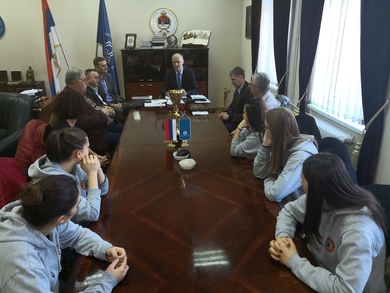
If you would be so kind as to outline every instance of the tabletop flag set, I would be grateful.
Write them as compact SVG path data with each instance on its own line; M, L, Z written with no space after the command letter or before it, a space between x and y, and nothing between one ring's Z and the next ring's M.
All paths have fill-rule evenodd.
M191 120L185 113L178 119L171 118L171 114L164 119L165 135L165 142L168 143L168 147L175 147L175 143L179 142L178 141L178 137L182 141L181 146L184 147L188 146L187 142L191 137Z

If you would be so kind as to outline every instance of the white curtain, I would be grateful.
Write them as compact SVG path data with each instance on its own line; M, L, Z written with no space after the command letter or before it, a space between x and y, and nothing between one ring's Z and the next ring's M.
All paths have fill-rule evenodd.
M257 72L265 72L269 76L271 84L276 86L278 83L276 73L274 50L273 25L273 0L262 0L262 11L260 27L260 40L258 60L257 68Z
M360 1L352 0L325 0L319 39L315 61L310 82L308 94L312 104L324 111L348 122L359 124L363 124L363 116L361 92L360 71Z

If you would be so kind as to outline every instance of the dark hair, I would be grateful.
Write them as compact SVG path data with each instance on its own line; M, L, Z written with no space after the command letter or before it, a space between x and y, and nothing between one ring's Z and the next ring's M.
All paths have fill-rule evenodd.
M280 172L283 168L283 159L286 153L297 140L305 140L305 138L300 138L299 129L294 114L287 108L282 107L278 107L267 111L265 115L265 119L267 123L272 136L272 152L271 161L269 169L272 174L276 174Z
M85 70L85 74L88 78L90 76L91 72L97 72L97 70L95 69L87 69Z
M304 220L304 232L309 243L315 239L320 242L321 236L319 230L323 210L336 210L348 207L357 207L361 208L365 206L371 211L374 219L378 226L386 233L386 218L379 202L370 192L360 187L353 182L344 164L340 158L335 155L328 153L319 153L311 156L304 161L302 173L308 185L307 192L306 212Z
M95 59L94 57L93 63L95 67L99 65L99 62L106 61L107 61L106 58L102 57L96 57Z
M59 120L72 119L78 119L82 115L85 102L83 96L80 92L70 89L60 92L55 98L53 108L53 112Z
M244 80L245 78L245 70L242 68L238 66L236 67L232 70L230 72L229 76L233 76L231 75L238 76L243 76Z
M245 105L245 110L248 121L247 121L251 127L254 132L258 132L260 137L265 131L265 127L264 123L266 110L266 106L263 100L251 97L251 99L250 97Z
M35 185L30 183L26 184L21 190L19 195L22 206L22 211L21 216L31 225L38 228L47 224L55 218L64 215L68 215L72 208L76 205L79 194L77 183L72 177L64 175L52 175L44 178Z
M68 127L61 130L56 130L51 132L47 139L46 144L46 153L49 160L53 162L60 163L69 159L74 151L83 149L83 148L88 141L87 134L81 129L77 127Z

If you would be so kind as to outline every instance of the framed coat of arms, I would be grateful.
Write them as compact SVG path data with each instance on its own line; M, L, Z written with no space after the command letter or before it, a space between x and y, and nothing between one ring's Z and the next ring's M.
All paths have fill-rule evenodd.
M156 10L155 10L151 16L150 21L150 26L154 34L162 34L165 38L175 33L178 25L178 21L176 16L174 12L172 10L165 8L160 8Z

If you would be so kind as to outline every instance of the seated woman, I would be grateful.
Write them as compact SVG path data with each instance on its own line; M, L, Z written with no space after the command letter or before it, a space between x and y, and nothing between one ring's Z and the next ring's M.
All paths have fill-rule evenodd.
M56 122L53 126L53 130L60 130L66 127L78 127L77 122L77 118L81 116L85 102L82 94L76 91L61 91L56 97L54 101L53 108L53 113L56 118Z
M54 113L56 123L53 126L53 130L60 130L67 127L76 127L80 128L77 122L77 118L81 116L83 112L83 108L85 103L83 96L80 92L74 91L61 91L56 97L54 101L53 110L53 115ZM107 156L97 155L94 151L90 149L90 153L97 156L102 167L106 166L109 162Z
M252 161L261 145L263 139L263 135L265 131L264 122L266 107L265 103L260 99L250 98L244 107L243 119L233 133L233 138L231 144L230 152L231 156L240 157L246 157Z
M287 108L278 107L267 111L265 115L265 126L266 130L263 139L263 143L259 149L253 163L253 171L256 178L264 179L264 192L266 197L271 201L281 202L284 204L289 201L294 200L302 194L300 178L303 161L310 156L319 153L315 144L315 139L311 136L300 136L298 126L293 113Z
M81 199L77 213L72 220L76 223L84 221L97 221L100 213L101 195L108 193L109 184L108 179L103 172L96 156L88 154L88 150L89 144L87 135L83 130L76 127L70 127L60 130L52 131L48 137L46 143L46 154L33 163L28 170L28 174L34 184L42 179L50 175L57 175L62 174L70 177L77 181L80 189Z
M269 251L273 259L285 265L292 270L293 274L317 292L387 292L384 278L385 260L386 253L384 235L386 231L384 212L376 198L369 192L361 188L353 182L340 158L332 154L323 153L309 157L303 164L302 183L306 194L295 201L287 204L280 212L277 221L275 234L276 239L271 241ZM303 223L303 229L307 240L309 249L320 266L314 266L305 258L300 258L293 240L297 223Z
M4 252L0 254L0 287L2 292L43 292L54 292L58 283L58 276L61 270L60 260L61 256L61 248L69 247L86 256L92 255L99 259L111 262L102 276L95 280L84 292L110 292L127 274L128 269L126 251L122 248L113 246L88 229L84 228L69 221L75 215L80 199L80 193L76 182L70 176L59 175L45 177L37 185L27 184L20 193L20 199L9 204L0 211L0 251Z

